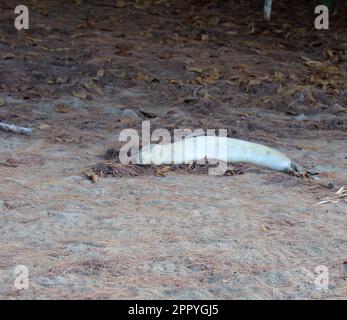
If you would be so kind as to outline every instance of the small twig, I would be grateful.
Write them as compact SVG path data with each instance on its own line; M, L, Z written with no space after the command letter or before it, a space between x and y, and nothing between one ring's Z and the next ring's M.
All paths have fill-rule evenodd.
M312 206L317 206L322 204L331 203L336 203L340 200L338 199L347 198L347 192L344 186L343 186L337 191L335 196L328 197L327 199L321 201L314 205Z
M14 183L21 187L28 189L32 191L36 191L34 189L30 187L20 183L15 180L11 179L6 179L6 180Z
M303 223L307 221L307 218L306 220L294 221L290 221L286 219L283 220L288 223L288 224L292 226L296 224Z
M1 165L9 167L16 167L13 165L8 163L0 162L0 166Z
M193 93L193 96L195 100L197 97L198 90L199 91L202 87L202 85L201 85L196 88L195 89Z
M12 124L8 124L0 122L0 130L7 131L19 134L27 135L31 134L32 130L31 128L22 127Z

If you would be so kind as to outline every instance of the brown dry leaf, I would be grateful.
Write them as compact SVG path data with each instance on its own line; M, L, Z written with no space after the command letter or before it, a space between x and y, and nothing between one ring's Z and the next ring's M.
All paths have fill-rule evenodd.
M324 53L327 57L331 59L335 59L335 56L332 50L328 48L325 48L324 51Z
M172 167L170 166L164 166L166 167L159 168L156 170L155 175L158 176L166 176L171 170L172 172Z
M133 5L135 9L143 10L149 7L150 5L150 3L140 3L138 2Z
M185 69L188 71L198 73L203 73L204 69L201 67L185 66Z
M204 41L208 41L210 39L208 34L202 34L201 36L201 40Z
M97 70L97 77L99 78L103 77L105 73L104 70L105 69L101 69Z
M146 81L147 83L152 84L159 83L160 81L160 80L154 77L150 76L140 73L139 72L136 78L136 80Z
M54 51L61 52L70 51L73 49L69 48L57 48L53 50L56 50Z
M180 85L184 84L184 81L182 80L177 80L173 79L168 82L175 85Z
M84 100L87 98L87 94L84 92L79 92L73 91L73 95L78 98Z
M170 56L172 56L170 52L162 52L159 54L159 58L162 59L168 59L172 57Z
M326 74L341 75L342 73L340 69L336 66L331 65L324 63L320 61L311 60L311 59L304 57L301 58L305 60L304 64L310 67L311 68L316 69L318 72Z
M56 104L55 110L54 108L55 112L60 113L65 113L69 112L69 110L68 106L67 106L64 104L58 104L57 106Z
M40 45L39 47L45 51L49 51L48 52L54 51L54 50L44 46Z
M189 80L189 84L197 85L197 84L199 85L203 84L203 80L202 77L199 76L194 79L190 81Z
M92 170L87 170L89 171L85 171L84 173L88 179L92 181L93 183L97 183L99 178Z
M230 30L228 31L223 32L227 35L231 36L235 36L239 34L237 33L239 32Z
M126 5L126 1L122 0L117 0L116 3L116 7L121 8L125 7Z
M144 31L140 32L140 35L146 38L151 38L152 37L152 33L148 31Z
M101 57L95 57L94 59L94 63L97 64L101 64L107 62L109 63L112 62L113 58L112 56L103 56Z
M94 82L92 87L94 91L100 95L103 95L103 91L101 87L95 83Z
M153 5L167 4L165 5L169 6L170 6L170 5L167 0L153 0L151 1Z
M291 73L293 74L289 74L289 78L293 81L298 82L299 81L299 77L295 74Z
M222 26L227 28L236 27L237 25L237 24L230 21L226 22L225 22L221 24Z
M86 33L78 32L80 33L76 33L70 36L71 39L82 37L86 35Z
M28 45L32 46L37 43L40 42L42 42L42 40L40 39L33 38L29 36L26 33L23 37L23 39Z
M40 53L31 51L30 51L26 53L28 54L26 55L35 56L40 56Z
M91 80L91 81L86 82L82 85L86 88L99 94L100 95L104 94L103 93L103 91L101 87Z
M274 80L278 82L282 82L285 78L285 75L282 73L278 71L277 71L275 72L274 73L274 77L273 75Z
M88 88L86 89L92 90L93 82L91 79L90 81L83 83L83 87Z
M277 90L277 94L278 94L282 95L286 97L290 96L296 92L296 89L293 87L284 87L281 85L280 85Z
M16 57L15 54L10 53L6 53L1 55L0 56L0 60L14 59Z
M235 86L239 86L241 82L241 81L240 77L236 76L232 77L230 80L226 80L226 84L227 83L230 85Z
M122 17L110 17L110 20L114 23L118 23L124 20L124 18Z
M233 69L241 71L245 71L250 67L246 64L237 64L233 66Z
M56 84L64 84L68 83L69 79L67 78L62 77L58 77L55 81Z
M146 81L150 78L142 73L138 73L138 74L135 79L138 80L142 81Z
M277 90L277 93L286 97L288 97L292 95L297 92L302 92L306 93L310 101L315 102L316 102L316 99L313 97L312 92L312 86L308 85L293 85L295 86L284 87L280 86Z
M203 73L203 78L206 82L210 83L220 79L220 73L218 68L213 66L210 67L206 68Z
M50 128L51 126L47 124L40 124L38 128L40 130L45 130Z
M198 16L194 16L193 19L194 20L193 25L196 28L200 28L204 26L205 24L204 20L203 20Z
M340 69L338 67L330 65L324 65L318 69L319 72L328 74L337 75L341 75L342 73Z
M264 232L269 232L270 231L270 227L266 225L263 225L259 228Z
M212 26L216 26L218 23L219 25L220 19L217 17L210 17L208 20L208 25Z
M123 116L123 118L122 116L120 120L119 120L122 125L126 125L131 126L138 122L140 120L135 119L131 117Z
M267 81L272 81L271 77L268 75L261 76L254 74L249 74L246 72L241 72L239 75L231 79L230 84L234 85L238 85L246 88L247 91L250 86L257 86Z
M122 45L118 45L116 48L118 49L116 50L115 54L120 56L127 57L131 55L130 48L126 46Z
M304 60L304 64L307 66L308 66L312 68L320 68L324 66L324 63L321 61L313 60L307 57L303 56L301 56L301 59Z
M314 97L311 91L307 91L306 93L308 98L312 103L316 103L317 101Z
M247 81L247 85L250 86L254 86L259 85L263 82L262 81L261 79L250 79L248 80Z

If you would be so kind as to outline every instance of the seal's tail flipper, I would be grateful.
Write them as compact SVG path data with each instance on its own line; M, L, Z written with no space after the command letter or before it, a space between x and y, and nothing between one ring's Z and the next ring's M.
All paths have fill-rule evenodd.
M291 162L291 169L288 171L296 175L304 177L311 177L315 175L318 175L318 172L312 172L308 170L300 165L292 161Z

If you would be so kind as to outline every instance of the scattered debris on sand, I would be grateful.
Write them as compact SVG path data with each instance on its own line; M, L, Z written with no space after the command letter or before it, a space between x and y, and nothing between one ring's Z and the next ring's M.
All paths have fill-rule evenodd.
M319 205L325 204L327 203L331 203L335 204L346 198L347 198L347 191L343 185L335 194L335 195L327 197L327 198L317 203L316 206Z

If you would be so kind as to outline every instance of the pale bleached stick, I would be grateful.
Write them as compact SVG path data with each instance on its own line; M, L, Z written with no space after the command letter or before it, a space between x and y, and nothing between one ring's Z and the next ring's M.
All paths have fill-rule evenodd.
M264 3L264 16L265 20L269 21L270 19L272 7L272 0L265 0Z
M8 124L0 122L0 130L7 131L19 134L28 135L32 133L32 129L30 128L22 127L12 124Z

